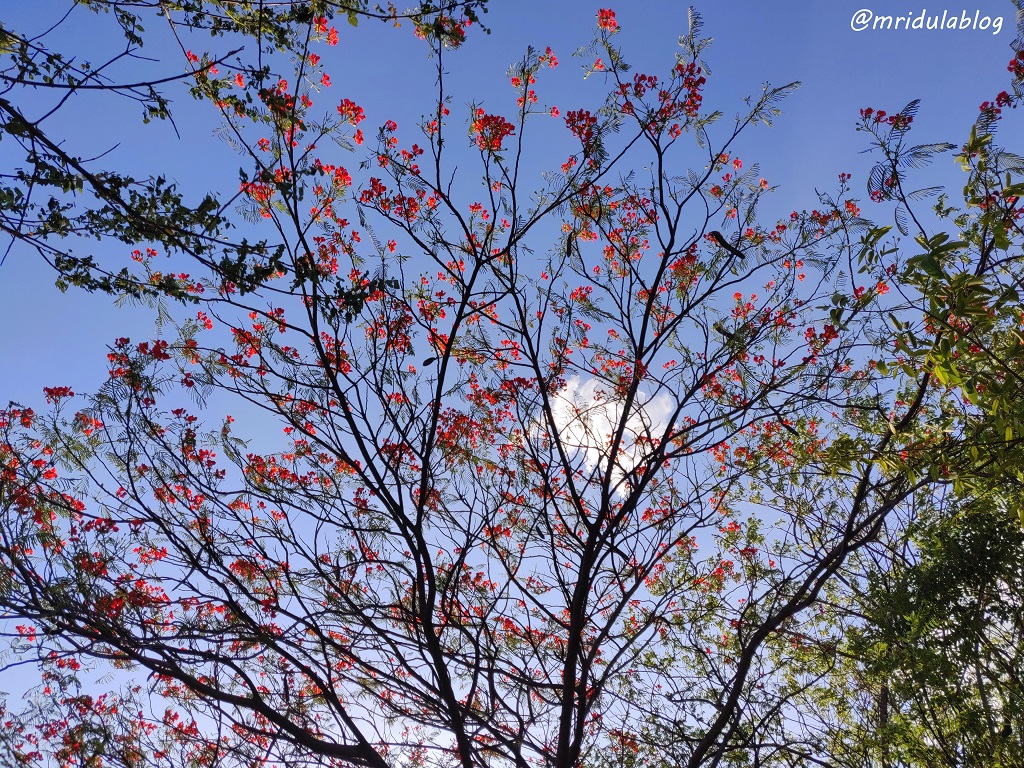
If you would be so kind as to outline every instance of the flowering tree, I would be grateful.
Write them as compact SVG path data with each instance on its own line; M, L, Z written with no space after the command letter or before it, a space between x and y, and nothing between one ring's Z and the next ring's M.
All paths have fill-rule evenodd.
M84 104L87 111L108 111L119 103L140 109L142 122L172 121L173 85L195 78L194 96L218 99L241 111L271 93L273 51L303 49L316 36L336 45L335 17L355 26L363 19L418 23L436 13L461 14L474 22L487 0L424 1L411 11L400 11L392 2L384 6L364 0L273 0L182 0L172 3L144 3L122 0L74 0L64 14L38 31L21 31L0 23L0 136L6 137L16 167L0 175L4 184L0 202L0 231L8 240L0 265L15 244L35 249L57 272L62 290L73 285L123 296L182 295L173 280L140 286L123 264L72 248L93 239L153 247L209 263L230 257L242 260L256 245L231 237L230 202L211 194L183 193L161 170L144 179L111 163L109 146L95 153L53 133L52 125L61 115ZM113 38L107 59L89 62L89 53L64 46L60 37L78 27L89 30L89 13L109 19ZM186 69L143 69L155 61L148 53L170 46L179 48ZM204 38L228 38L232 44L217 54L194 54L187 46L204 44ZM165 28L164 40L152 27Z
M44 680L36 712L8 713L7 758L17 765L400 765L784 765L821 763L834 745L835 702L821 693L843 671L854 579L902 544L918 504L979 491L986 471L1015 464L1017 304L1012 298L1018 218L1014 168L980 132L959 156L972 175L957 242L920 228L921 255L903 257L883 230L864 221L845 174L816 207L765 225L755 208L772 186L734 148L740 131L773 118L788 88L766 89L728 129L704 105L704 40L696 16L668 72L631 74L617 45L615 13L602 9L587 69L609 85L604 105L561 110L542 101L544 74L559 63L554 51L531 51L510 71L514 111L474 106L466 121L483 182L474 193L453 182L449 154L465 130L451 114L443 69L468 20L443 13L417 22L438 67L438 93L418 131L384 123L362 179L325 152L329 135L362 144L365 111L347 98L316 119L311 83L325 83L315 48L300 49L293 85L284 80L243 104L200 67L195 87L220 105L228 130L253 163L240 185L249 214L269 234L259 246L216 259L200 255L192 273L163 274L156 249L137 252L129 282L194 303L172 337L112 343L108 384L84 401L61 385L47 390L49 414L12 404L0 420L0 597L16 652L40 665ZM897 221L918 221L904 171L947 147L909 145L915 105L891 115L866 109L861 121L882 154L869 194L902 205ZM522 159L535 132L556 120L571 147L540 189L525 193ZM230 415L211 425L214 405L228 400L281 432L244 441ZM89 669L113 670L123 689L96 696ZM330 36L326 20L311 18L310 39Z

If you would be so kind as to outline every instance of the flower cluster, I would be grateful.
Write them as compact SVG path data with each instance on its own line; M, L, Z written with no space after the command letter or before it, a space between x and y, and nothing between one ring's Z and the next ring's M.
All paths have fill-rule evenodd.
M70 387L64 386L58 386L54 387L43 387L43 391L46 398L46 403L53 403L58 401L63 398L71 397L75 394Z
M505 138L515 134L515 126L499 115L489 115L481 108L477 108L475 118L471 124L471 131L475 136L475 142L482 151L496 152L502 150L502 143Z
M682 110L689 117L696 117L702 101L701 87L706 84L706 79L702 73L702 69L693 62L686 64L680 62L676 67L676 74L682 77L682 86L686 93L686 97L682 102Z
M1024 79L1024 50L1022 50L1017 52L1015 58L1008 63L1007 70L1010 72L1018 79Z
M358 125L365 117L365 113L363 108L347 98L341 101L337 108L338 113L346 121L353 125Z
M897 130L905 130L913 121L913 116L900 113L889 115L883 110L876 111L869 107L860 110L860 115L865 123L871 123L888 125Z
M994 102L986 101L980 105L979 110L983 113L989 113L994 116L1001 114L1002 107L1008 106L1012 106L1012 99L1005 89L997 95Z
M314 18L314 30L319 35L323 35L328 45L333 46L338 45L338 33L335 27L328 28L328 23L326 17L320 17Z
M398 192L392 194L379 178L371 178L369 187L361 190L359 199L361 203L374 206L384 214L411 223L419 219L424 204L429 211L437 207L437 196L432 194L428 196L426 190L422 189L415 190L415 196L406 196Z
M313 163L317 169L326 175L331 177L332 184L337 188L342 189L350 187L353 182L351 175L344 167L325 164L318 159Z
M600 9L598 12L598 28L609 31L613 31L618 28L618 24L616 20L614 11L607 9Z
M584 149L588 149L594 140L597 123L597 118L591 114L588 110L581 109L569 111L565 118L565 123L575 137L579 139L583 145Z

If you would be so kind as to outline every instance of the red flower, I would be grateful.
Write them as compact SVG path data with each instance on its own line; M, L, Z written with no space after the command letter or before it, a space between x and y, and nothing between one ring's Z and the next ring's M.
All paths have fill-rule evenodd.
M349 99L343 99L337 109L342 118L353 125L360 123L365 117L364 109Z
M607 9L600 9L598 12L598 27L605 30L612 31L618 28L618 25L616 20L614 11Z
M1010 61L1007 67L1007 70L1015 75L1015 76L1020 77L1024 74L1024 51L1019 51L1016 56L1015 59Z
M60 386L58 387L44 387L43 390L45 396L48 403L54 402L66 397L71 397L75 394L70 387L64 386Z
M499 115L487 115L483 109L477 109L475 118L471 125L471 130L475 135L475 141L480 150L495 152L502 150L502 143L505 138L515 134L515 126Z
M565 121L567 126L570 130L581 142L586 149L592 143L595 137L595 132L597 124L597 118L591 114L588 110L582 110L569 111L566 116Z

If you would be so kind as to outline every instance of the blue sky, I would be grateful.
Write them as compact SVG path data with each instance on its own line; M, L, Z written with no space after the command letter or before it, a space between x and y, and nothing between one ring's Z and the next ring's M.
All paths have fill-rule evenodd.
M757 128L743 139L739 153L779 188L774 199L779 211L814 206L816 189L831 190L840 171L854 173L854 192L862 198L869 159L862 155L866 138L853 130L861 106L895 111L914 98L923 101L914 131L919 142L963 140L981 104L1007 87L1016 12L1011 0L978 0L934 3L902 0L720 0L696 4L714 44L706 56L712 70L704 101L730 117L741 108L740 98L759 93L762 85L802 81L803 87L787 100L774 128ZM577 0L494 0L485 20L492 34L476 34L446 62L456 109L480 99L490 111L512 113L514 96L504 73L528 45L552 47L562 62L559 70L541 80L540 98L565 110L600 99L600 82L581 82L581 63L570 54L590 39L598 7L615 8L622 31L617 40L637 71L660 73L670 68L678 36L687 29L687 4L665 0L596 3ZM154 336L151 312L112 306L109 297L57 292L51 274L33 253L15 247L0 272L0 403L12 399L40 408L43 385L70 385L82 393L95 388L104 377L106 346L115 336L141 339ZM237 189L238 155L212 135L218 124L215 113L178 92L174 104L180 138L166 125L141 126L136 111L109 100L77 100L56 116L48 128L84 155L110 150L109 163L144 174L161 173L196 191ZM351 98L366 108L369 126L393 117L404 125L429 109L434 74L423 47L408 30L364 22L357 30L340 20L341 44L322 52L334 83L328 99ZM896 17L940 16L992 20L988 29L896 30L850 28L855 13L863 9ZM68 6L59 0L6 0L0 10L0 23L21 30L39 30ZM110 18L81 14L62 39L84 55L100 56L112 43ZM181 70L180 58L159 63L135 62L130 76ZM157 42L148 50L159 57L175 53L156 19L149 28ZM950 161L929 173L958 191L959 173ZM7 168L15 162L8 141L0 145L0 162ZM887 211L865 207L865 214L887 217ZM567 156L569 145L545 149ZM356 165L356 157L339 157L338 163Z

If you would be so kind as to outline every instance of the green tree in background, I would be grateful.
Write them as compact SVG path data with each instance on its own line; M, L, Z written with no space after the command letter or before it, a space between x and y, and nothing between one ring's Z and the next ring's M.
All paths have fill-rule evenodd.
M1020 498L1020 485L1013 484L980 502L955 502L923 513L912 534L917 555L911 563L894 562L886 573L870 572L868 593L861 606L870 620L851 634L848 650L864 663L868 682L864 726L843 734L850 744L860 740L860 749L876 755L878 765L1016 765L1024 747L1024 689L1021 678L1024 620L1021 599L1024 535L1011 517ZM850 760L851 765L872 764Z

